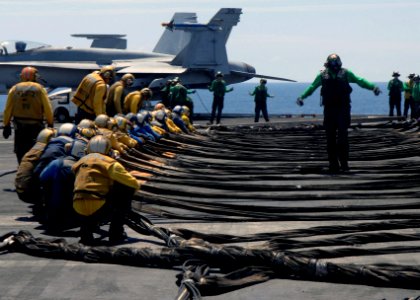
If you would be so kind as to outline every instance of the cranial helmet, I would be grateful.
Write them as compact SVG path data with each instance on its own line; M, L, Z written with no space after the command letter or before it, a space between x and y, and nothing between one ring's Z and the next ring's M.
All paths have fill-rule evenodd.
M128 73L126 74L124 74L121 78L121 79L126 85L127 86L131 86L133 83L135 79L135 78L132 74Z
M154 110L161 110L165 108L165 105L162 103L158 103L154 106Z
M137 114L136 118L137 118L136 122L140 125L142 126L143 125L146 123L150 122L152 118L152 116L149 111L144 110Z
M83 137L89 139L96 135L97 133L96 129L90 128L79 128L79 134Z
M57 132L57 136L67 136L73 138L74 138L77 132L77 127L75 124L71 123L64 123L59 127Z
M110 152L111 148L111 143L109 139L102 135L96 135L88 142L87 147L87 153L99 153L107 155Z
M97 127L102 128L107 128L108 123L109 119L109 116L105 114L99 114L95 119L95 121L94 122Z
M148 99L152 98L153 94L151 90L148 88L142 88L140 92L142 96L146 99Z
M102 78L107 79L111 79L115 77L115 70L114 66L108 65L109 66L105 66L100 69L99 74L100 74Z
M224 77L223 73L220 71L218 71L215 76L216 77Z
M154 116L156 120L162 123L165 122L167 116L164 110L160 110L156 111Z
M172 117L172 111L170 109L166 108L163 110L161 111L164 111L167 117L170 118Z
M56 130L52 128L44 128L44 129L40 131L37 137L37 142L38 142L46 144L50 141L50 139L54 137L56 133Z
M82 128L90 128L94 129L96 128L95 123L95 122L89 119L82 119L77 126L79 129Z
M341 68L342 64L340 57L336 54L330 54L327 58L327 59L324 65L325 67L330 69L333 70L338 70Z
M115 118L111 117L110 117L107 124L107 128L113 131L114 131L118 130L118 126L117 121Z
M136 122L136 114L129 112L131 113L129 113L124 117L131 122Z
M189 107L184 105L183 107L182 105L182 113L188 115L189 116L190 115L190 111Z
M38 71L36 68L32 67L26 67L22 69L20 76L21 81L24 82L28 81L35 82L37 79L38 75Z
M117 116L113 119L115 119L118 127L121 131L125 132L127 131L130 126L131 128L131 122L127 119L125 117L119 116Z
M182 106L178 105L176 105L172 110L172 112L179 115L181 114L183 110Z

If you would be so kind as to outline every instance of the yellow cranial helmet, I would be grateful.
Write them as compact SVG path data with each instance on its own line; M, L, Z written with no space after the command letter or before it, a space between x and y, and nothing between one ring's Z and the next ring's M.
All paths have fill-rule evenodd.
M130 86L132 85L135 79L134 75L133 75L129 73L125 74L121 77L121 80L126 84L124 85Z
M153 94L151 90L148 88L143 88L140 92L143 98L144 97L145 99L149 99L152 98Z
M79 129L82 128L90 128L94 129L96 128L95 123L95 122L89 119L82 119L77 126Z
M127 129L130 124L129 124L130 122L124 117L121 116L117 116L114 118L119 129L124 132L128 130Z
M56 134L56 130L52 128L44 128L44 129L40 131L37 137L37 142L43 143L46 144L51 140L49 139L53 138Z
M117 120L113 117L110 117L107 124L107 128L114 131L118 130L119 126L118 128Z
M100 69L99 74L100 74L102 78L107 79L111 79L115 77L115 67L111 65L107 65L109 66L105 66Z

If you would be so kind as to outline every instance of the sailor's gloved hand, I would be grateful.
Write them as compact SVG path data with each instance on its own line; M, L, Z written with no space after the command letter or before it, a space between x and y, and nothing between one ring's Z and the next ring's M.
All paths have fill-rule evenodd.
M300 97L298 97L296 101L297 105L299 106L303 106L304 104L304 102L302 98Z
M11 134L11 126L9 125L5 126L4 125L3 132L3 137L6 139L8 139Z
M376 86L373 90L373 93L376 95L374 96L378 96L382 91L377 87Z

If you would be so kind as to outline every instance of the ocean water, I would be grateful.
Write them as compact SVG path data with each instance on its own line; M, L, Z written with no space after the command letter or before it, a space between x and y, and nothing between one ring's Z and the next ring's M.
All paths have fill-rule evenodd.
M320 87L309 97L305 99L305 103L303 107L297 106L296 100L301 94L311 83L289 83L268 81L267 85L268 91L275 98L269 98L267 102L269 115L288 114L322 114L324 109L320 105ZM375 96L372 91L364 89L355 84L351 84L353 89L351 96L352 102L352 115L388 115L389 111L387 82L377 82L376 85L380 88L382 92L379 96ZM225 99L223 113L254 114L254 97L249 95L258 83L245 83L230 85L235 89L225 95ZM212 92L204 90L197 90L198 93L190 95L194 102L194 109L196 113L211 113ZM401 108L403 110L403 102Z

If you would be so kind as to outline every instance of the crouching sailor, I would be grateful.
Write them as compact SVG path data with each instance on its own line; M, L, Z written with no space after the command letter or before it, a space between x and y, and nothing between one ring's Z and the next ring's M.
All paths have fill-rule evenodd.
M109 217L111 221L109 229L109 240L111 244L115 244L123 242L127 236L123 228L125 215L131 210L131 200L136 190L139 189L139 184L135 178L118 162L114 159L108 156L111 150L111 144L109 139L101 135L92 138L89 142L87 148L87 155L81 158L72 168L75 174L75 182L73 204L73 208L81 217L80 242L87 245L95 243L93 233L97 227Z

